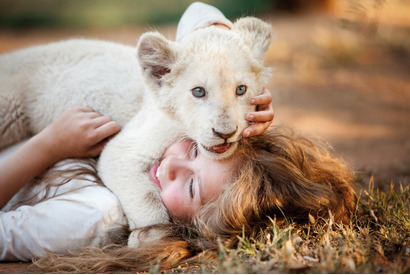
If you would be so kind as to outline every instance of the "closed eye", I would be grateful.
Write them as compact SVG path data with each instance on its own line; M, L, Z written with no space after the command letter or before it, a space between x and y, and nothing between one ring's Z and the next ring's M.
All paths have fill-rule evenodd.
M193 179L191 179L189 185L189 194L191 199L195 198L194 197L194 183Z
M189 152L189 156L190 160L194 160L198 155L198 145L196 143L192 143L191 148Z

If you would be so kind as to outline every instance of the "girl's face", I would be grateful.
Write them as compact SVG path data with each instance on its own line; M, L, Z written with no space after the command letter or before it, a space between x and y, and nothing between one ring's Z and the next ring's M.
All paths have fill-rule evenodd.
M220 160L218 161L210 159L202 155L191 140L184 140L170 146L165 152L160 163L153 166L150 171L151 178L160 190L160 196L171 217L180 220L190 220L202 205L217 198L221 187L224 183L228 183L231 178L235 163L235 159Z

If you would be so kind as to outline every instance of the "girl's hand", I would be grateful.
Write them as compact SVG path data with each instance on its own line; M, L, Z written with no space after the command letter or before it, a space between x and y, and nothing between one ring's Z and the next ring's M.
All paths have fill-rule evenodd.
M250 99L250 105L257 105L256 112L251 112L246 115L245 119L250 122L256 122L256 123L244 129L242 133L243 138L249 137L262 134L266 131L271 124L274 118L273 108L271 104L272 100L272 97L269 91L265 87L261 94L257 96Z
M67 110L58 118L42 131L30 139L24 144L13 154L4 161L0 163L0 210L19 189L25 185L51 165L62 159L70 157L91 157L99 155L108 139L120 130L120 126L109 118L93 111L90 107L76 107Z
M58 118L42 131L38 134L48 145L50 152L57 160L70 157L94 157L99 155L109 138L120 131L120 126L114 121L110 117L104 116L94 111L88 107L75 107L67 110Z

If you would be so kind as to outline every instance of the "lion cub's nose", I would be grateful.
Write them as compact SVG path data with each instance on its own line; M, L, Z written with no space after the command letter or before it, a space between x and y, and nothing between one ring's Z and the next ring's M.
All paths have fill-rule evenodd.
M215 136L222 138L222 139L226 140L231 137L237 132L238 127L237 125L235 130L236 131L234 131L230 133L223 133L216 131L213 127L212 130Z

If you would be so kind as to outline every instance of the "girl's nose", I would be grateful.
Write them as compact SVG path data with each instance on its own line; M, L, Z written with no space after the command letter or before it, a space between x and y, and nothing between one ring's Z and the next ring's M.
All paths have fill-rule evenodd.
M182 177L187 171L188 169L186 161L183 160L178 158L171 158L167 161L166 166L166 173L168 180L173 181L177 180L179 178L177 177Z

